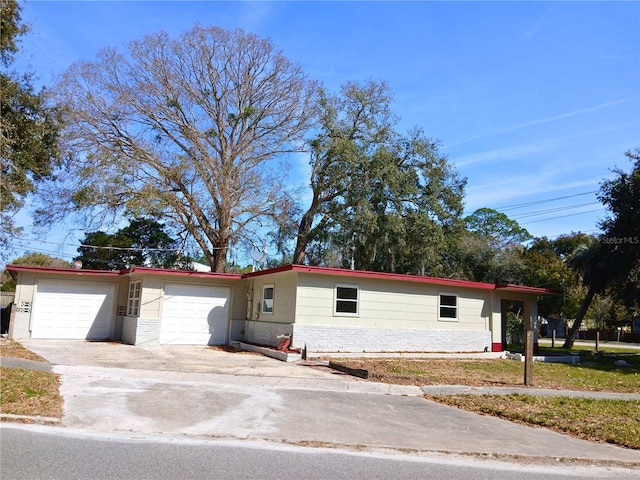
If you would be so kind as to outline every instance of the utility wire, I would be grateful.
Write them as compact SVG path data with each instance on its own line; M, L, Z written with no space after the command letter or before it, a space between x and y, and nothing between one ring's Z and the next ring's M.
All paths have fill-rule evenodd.
M570 210L587 206L597 205L601 204L598 202L590 202L588 203L578 204L559 207L543 210L525 213L514 215L509 218L513 219L524 218L536 216Z
M565 196L548 199L540 200L533 201L519 204L512 205L504 207L500 207L499 211L506 211L542 204L564 199L593 194L598 192L598 189L593 191L583 192L581 193Z
M596 212L604 210L602 208L598 209L581 212L575 213L572 214L559 216L546 218L527 222L524 222L520 225L524 225L533 223L537 223L560 218L563 218L575 216L583 214Z
M8 237L13 239L21 241L42 243L66 247L79 247L110 250L129 251L148 251L171 252L177 252L181 249L150 248L128 247L101 246L84 244L77 244L54 242L38 239L25 238L13 236ZM229 247L211 247L215 250L227 249Z

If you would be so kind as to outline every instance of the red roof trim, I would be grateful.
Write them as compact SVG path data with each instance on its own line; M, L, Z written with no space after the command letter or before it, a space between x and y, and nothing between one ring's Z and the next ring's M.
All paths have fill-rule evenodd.
M495 288L500 290L511 291L526 292L542 294L555 294L562 293L556 291L543 288L539 287L535 287L519 285L509 284L496 284Z
M31 266L7 265L6 269L10 272L28 272L57 273L71 275L84 275L114 277L134 273L166 275L187 277L208 278L223 278L240 280L246 278L250 278L290 271L307 273L344 276L354 278L369 278L385 280L401 281L455 287L469 288L487 290L497 290L544 295L557 294L558 292L543 288L509 284L494 284L455 279L379 272L299 265L289 265L243 274L239 274L163 269L137 266L117 271Z
M355 278L371 278L387 280L414 282L445 286L471 288L486 290L493 290L500 289L523 293L552 294L556 292L542 288L514 285L491 284L487 283L445 278L378 272L322 267L299 265L289 265L246 274L245 277L251 278L257 276L272 274L288 271L347 276Z
M7 265L6 268L9 272L29 272L52 273L74 274L79 275L108 276L116 276L121 275L119 271L84 269L76 269L68 267L55 267L37 266L15 265Z
M68 267L53 267L35 266L7 265L6 268L9 272L18 272L55 273L71 275L81 275L104 276L112 277L117 276L127 275L134 272L139 273L197 277L202 278L217 278L221 277L240 280L244 277L240 274L189 271L185 270L175 270L135 266L128 269L117 271L85 269L76 269Z
M237 279L239 280L243 278L242 274L208 272L184 270L179 270L156 268L135 266L128 269L124 269L119 272L123 275L133 273L159 274L166 275L186 276L193 277L209 278L214 277L222 277L230 279Z

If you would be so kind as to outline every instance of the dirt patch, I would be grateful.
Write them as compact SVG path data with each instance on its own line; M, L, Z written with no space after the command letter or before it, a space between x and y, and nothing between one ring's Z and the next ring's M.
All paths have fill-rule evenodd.
M7 339L3 337L0 341L0 357L7 357L20 358L35 361L48 363L46 359L29 350L24 347L19 343L12 340Z

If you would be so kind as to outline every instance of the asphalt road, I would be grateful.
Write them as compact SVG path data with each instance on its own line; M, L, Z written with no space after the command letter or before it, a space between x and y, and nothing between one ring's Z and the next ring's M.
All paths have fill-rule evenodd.
M622 479L637 478L638 470L570 465L549 466L545 465L507 464L490 460L433 454L416 456L380 451L357 452L337 449L309 448L264 442L219 440L195 437L126 433L107 433L89 432L65 428L5 424L0 427L0 471L3 479L23 480L90 479L162 480L195 479L372 479L424 479L497 480L600 479Z

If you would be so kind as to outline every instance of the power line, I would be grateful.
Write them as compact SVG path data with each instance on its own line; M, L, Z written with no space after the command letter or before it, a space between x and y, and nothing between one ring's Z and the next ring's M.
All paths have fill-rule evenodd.
M602 208L598 209L581 212L571 214L541 219L527 222L523 222L521 225L531 224L532 223L537 223L560 218L563 218L575 216L583 214L596 212L604 210Z
M124 251L147 251L170 252L180 252L181 249L152 248L130 247L123 247L103 246L83 244L74 244L48 241L39 239L34 239L11 236L8 237L20 241L41 243L74 248L82 247L87 248L100 249ZM212 247L213 250L217 250L228 249L228 247Z
M583 192L581 193L559 197L549 199L539 200L518 204L508 206L500 208L500 211L507 211L545 203L547 203L559 200L581 196L593 194L598 192L598 189L593 191Z
M513 219L524 218L558 212L563 211L570 210L587 206L598 205L601 203L597 202L590 202L588 203L578 204L559 207L531 212L524 213L515 215L509 218Z

